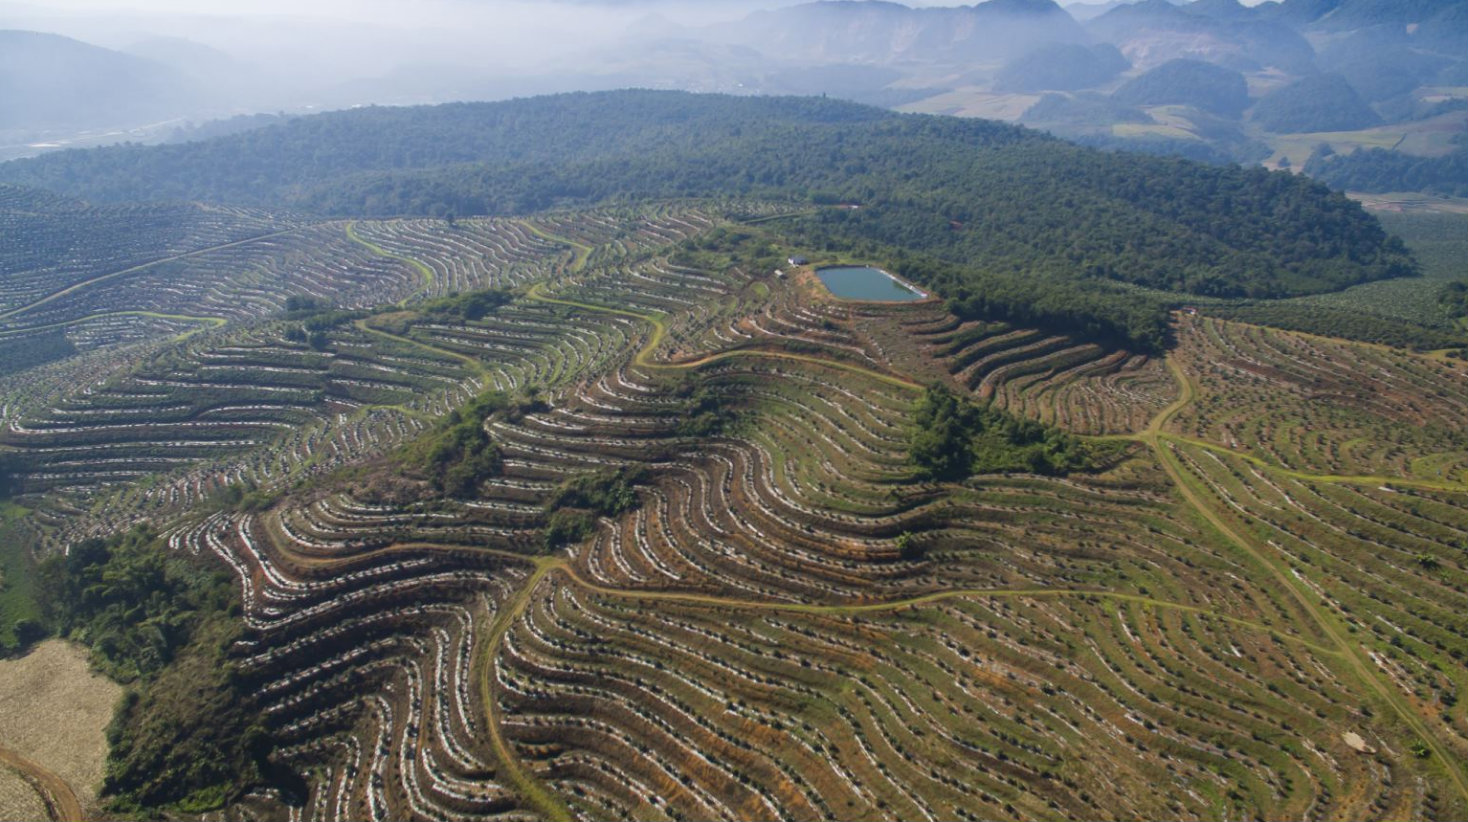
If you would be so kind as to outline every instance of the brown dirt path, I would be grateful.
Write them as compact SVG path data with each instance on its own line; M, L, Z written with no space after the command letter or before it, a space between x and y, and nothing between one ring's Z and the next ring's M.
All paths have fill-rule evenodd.
M61 822L80 822L85 818L81 804L76 795L65 781L51 771L0 744L0 763L19 772L26 781L36 788L44 803L49 818Z

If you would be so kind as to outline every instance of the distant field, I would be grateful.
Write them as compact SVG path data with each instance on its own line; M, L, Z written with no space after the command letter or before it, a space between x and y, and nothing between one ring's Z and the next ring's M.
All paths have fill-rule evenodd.
M1412 155L1428 157L1443 156L1454 149L1451 139L1468 127L1468 111L1455 111L1425 120L1389 124L1357 131L1273 134L1253 126L1247 118L1238 124L1247 139L1263 141L1273 152L1262 164L1277 169L1284 160L1298 170L1321 143L1327 144L1339 154L1367 148L1394 149ZM962 87L897 108L903 112L960 116L1018 122L1025 111L1038 101L1042 94L1011 94L992 91L986 84ZM1097 127L1108 127L1114 138L1157 138L1209 141L1205 128L1193 123L1193 110L1183 105L1148 106L1145 110L1157 123L1092 123ZM1423 87L1418 98L1430 103L1468 97L1468 87ZM1250 92L1256 98L1286 82L1286 78L1250 76Z
M965 87L899 107L899 111L910 113L937 114L1015 121L1041 97L1037 94L1013 94L992 92L982 87Z
M1190 130L1179 125L1162 124L1148 125L1150 124L1121 123L1112 126L1112 132L1115 136L1128 138L1145 137L1159 137L1196 140L1200 138Z
M1356 200L1385 223L1389 221L1392 214L1410 214L1433 213L1463 215L1468 214L1468 198L1458 198L1439 195L1431 195L1414 192L1390 192L1377 194L1352 192L1347 195ZM1406 236L1402 229L1389 224L1389 228L1400 235ZM1443 239L1452 240L1451 235Z
M1271 135L1262 133L1257 136L1267 141L1275 151L1267 164L1276 165L1281 157L1288 157L1295 168L1303 165L1313 150L1322 143L1328 144L1338 153L1348 153L1359 148L1397 149L1406 153L1423 156L1443 156L1454 148L1450 141L1454 134L1461 133L1468 120L1468 112L1457 111L1427 120L1387 125L1356 131Z
M1421 89L1422 99L1433 102L1451 99L1468 99L1468 86L1431 86Z

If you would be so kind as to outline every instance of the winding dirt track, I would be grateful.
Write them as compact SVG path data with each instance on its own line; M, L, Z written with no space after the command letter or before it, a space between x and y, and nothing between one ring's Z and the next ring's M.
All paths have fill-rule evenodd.
M50 818L59 822L81 822L84 818L81 804L69 785L58 775L0 744L0 763L16 770L39 791Z
M1245 528L1236 526L1208 501L1207 494L1188 477L1178 459L1163 442L1177 440L1160 433L1167 422L1195 399L1196 389L1191 379L1175 357L1169 355L1165 360L1180 388L1180 399L1158 414L1140 437L1151 449L1183 499L1216 531L1273 576L1280 589L1286 591L1335 647L1340 657L1364 685L1395 712L1406 727L1416 734L1448 777L1460 796L1468 801L1468 780L1460 763L1451 758L1436 736L1392 683L1384 681L1367 658L1365 647L1354 643L1335 616L1318 606L1305 582L1290 572L1278 552L1248 536ZM1335 481L1351 481L1345 477L1335 477Z

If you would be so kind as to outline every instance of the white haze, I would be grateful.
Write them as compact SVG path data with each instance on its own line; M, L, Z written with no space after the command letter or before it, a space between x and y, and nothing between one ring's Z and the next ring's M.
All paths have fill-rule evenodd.
M691 27L738 19L755 10L793 5L806 0L605 0L248 0L228 3L215 0L47 0L43 5L0 1L0 27L52 32L115 49L126 49L137 42L162 36L197 42L248 62L287 62L290 68L327 74L300 78L316 81L354 77L426 61L484 66L532 68L616 45L629 33L660 22ZM930 0L905 0L908 6L960 5Z
M89 0L61 0L43 7L0 5L0 26L58 33L110 48L125 50L137 42L157 37L184 38L249 62L287 61L303 70L301 81L317 82L430 57L451 60L467 54L490 60L539 60L552 51L564 51L572 42L585 43L605 37L608 25L626 26L619 13L605 14L596 9L575 9L564 4L427 2L408 4L313 2L292 3L269 0L231 6L159 0L135 7ZM311 69L329 71L327 76L309 73Z
M102 122L71 134L53 127L22 133L0 131L0 160L32 152L32 146L95 145L106 141L167 139L180 125L258 112L307 112L370 104L411 104L493 99L578 89L594 90L631 86L763 94L761 73L779 68L748 49L699 40L708 26L740 20L758 10L798 4L804 0L345 0L0 0L0 29L53 33L164 64L186 81L177 105L152 106L132 122ZM792 93L789 74L769 92ZM905 0L909 6L960 5L929 0Z
M696 26L740 17L754 9L793 4L793 1L712 0L708 2L565 2L561 0L404 0L251 0L241 3L154 0L126 4L101 0L50 0L43 5L0 3L0 27L53 32L114 49L125 49L138 41L160 36L194 41L247 61L287 60L330 72L332 80L424 61L531 67L617 43L629 29L660 18L677 25Z

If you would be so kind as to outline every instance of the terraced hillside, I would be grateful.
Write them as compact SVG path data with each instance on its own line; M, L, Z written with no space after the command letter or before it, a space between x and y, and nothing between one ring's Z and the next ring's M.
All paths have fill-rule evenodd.
M727 208L695 203L501 220L322 223L180 261L192 275L126 274L147 310L200 320L99 341L78 354L4 377L4 438L38 544L60 545L148 518L171 554L228 567L239 585L242 632L224 652L283 778L224 795L228 818L1219 818L1223 817L1456 818L1468 812L1468 721L1456 695L1468 683L1464 548L1468 545L1468 416L1462 364L1202 318L1179 318L1176 349L1161 359L1010 324L958 320L937 299L902 305L836 301L804 269L776 274L741 257L695 266L684 240L740 228ZM957 481L919 480L911 456L913 414L930 382L995 409L1080 436L1095 455L1094 471L980 474ZM56 323L73 336L99 322L86 288L6 320ZM476 472L449 491L443 466L474 452ZM352 309L286 312L288 295ZM250 505L220 501L229 488L252 488Z
M141 266L16 310L0 330L0 342L22 351L41 335L55 335L66 348L59 361L22 371L0 385L0 445L12 450L13 470L29 493L61 488L104 494L123 482L126 507L85 499L85 505L130 516L135 507L187 508L230 483L277 485L389 448L485 387L554 382L552 369L574 373L588 355L583 334L564 341L536 335L561 321L543 308L504 312L475 329L444 322L417 323L403 336L382 329L404 324L382 302L512 286L546 275L571 258L566 246L542 238L569 218L552 215L531 220L314 224L154 266ZM577 237L611 258L675 240L708 224L709 218L692 209L670 207L576 215ZM483 337L511 331L515 339L498 347L541 354L515 371L491 371ZM58 509L69 524L56 535L63 542L75 535L76 506L66 501ZM285 312L292 300L304 300L321 310Z

